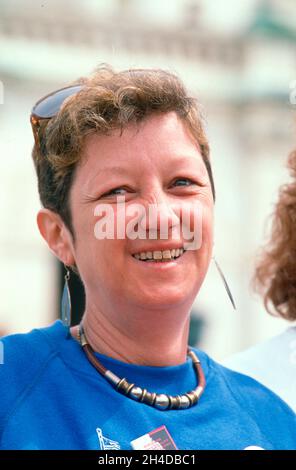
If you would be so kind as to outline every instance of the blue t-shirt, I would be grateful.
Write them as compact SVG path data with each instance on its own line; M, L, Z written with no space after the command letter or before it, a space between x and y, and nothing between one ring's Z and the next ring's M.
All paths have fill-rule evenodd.
M198 404L188 409L162 411L132 400L116 391L89 363L79 343L73 339L68 329L59 320L47 328L36 329L26 334L12 335L2 339L4 347L4 364L0 364L0 449L132 449L130 442L164 425L179 450L225 449L244 449L250 446L256 446L266 449L296 449L296 415L279 397L250 377L234 372L218 364L201 351L193 348L201 361L206 380L206 388ZM173 394L181 394L196 387L196 377L190 357L181 366L155 367L129 364L98 354L100 360L107 369L135 384L152 392Z

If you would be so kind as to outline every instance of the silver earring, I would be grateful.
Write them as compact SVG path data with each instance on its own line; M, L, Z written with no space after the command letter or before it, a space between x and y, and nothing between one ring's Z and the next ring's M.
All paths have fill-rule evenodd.
M63 290L61 306L62 314L62 321L65 326L71 326L71 299L69 286L70 272L68 268L64 265L66 272L65 277L64 275L65 282Z
M214 256L212 258L214 261L218 272L222 280L227 293L230 300L234 309L235 310L236 310L236 306L232 295L228 284L224 275L219 265Z

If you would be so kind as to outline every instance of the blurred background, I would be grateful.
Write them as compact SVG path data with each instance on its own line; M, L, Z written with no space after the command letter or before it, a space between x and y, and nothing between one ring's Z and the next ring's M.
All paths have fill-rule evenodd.
M36 215L40 206L31 154L33 140L29 120L31 107L42 96L93 70L99 63L106 62L118 69L132 67L162 67L177 73L202 104L211 148L211 156L217 193L214 253L228 281L237 305L237 311L233 310L222 283L213 263L193 307L190 342L204 349L218 360L280 332L288 326L283 320L271 317L264 311L261 299L253 294L250 284L256 253L266 234L266 221L276 200L279 185L288 180L286 165L287 156L295 145L295 118L296 104L290 99L296 84L296 0L148 0L0 0L0 290L0 335L25 331L50 324L60 315L60 301L63 278L62 268L48 249L37 229ZM76 321L83 310L83 291L75 278L71 285Z

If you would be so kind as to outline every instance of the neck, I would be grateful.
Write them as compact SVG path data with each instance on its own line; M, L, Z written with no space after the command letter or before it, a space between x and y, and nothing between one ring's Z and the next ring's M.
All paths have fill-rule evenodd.
M161 367L181 364L186 361L189 329L189 310L180 312L180 308L174 315L174 308L164 311L159 312L146 310L134 315L130 322L125 321L115 326L115 321L110 321L112 314L103 314L90 308L87 308L82 320L83 326L87 340L91 347L97 352L123 362L141 365L147 365ZM124 313L121 305L122 320L128 318ZM72 328L72 335L76 333Z

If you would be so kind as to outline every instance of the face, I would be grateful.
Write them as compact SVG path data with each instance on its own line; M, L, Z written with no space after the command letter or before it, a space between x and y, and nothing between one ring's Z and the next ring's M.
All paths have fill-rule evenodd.
M135 128L133 124L121 133L117 131L108 136L91 135L87 137L82 161L77 169L70 194L70 203L76 240L73 248L75 261L85 286L87 302L101 305L116 302L137 306L144 305L148 308L166 308L187 303L191 305L203 281L210 261L212 248L213 200L208 174L198 147L183 123L175 113L152 116ZM201 228L202 240L200 249L188 249L177 260L164 262L140 261L134 254L161 251L184 246L184 238L180 229L180 236L173 239L172 234L181 224L182 210L185 206L187 211L202 210L202 221ZM101 208L103 203L114 216L115 229L121 223L126 229L124 238L118 237L99 239L95 236L95 224L101 221L102 215L94 215L95 208ZM146 234L146 239L129 237L131 223L136 214L128 209L136 204L147 212L137 216L132 226ZM160 229L162 221L167 227L167 237L160 239ZM154 220L148 217L149 206L153 208ZM118 195L125 200L125 204L117 204Z

